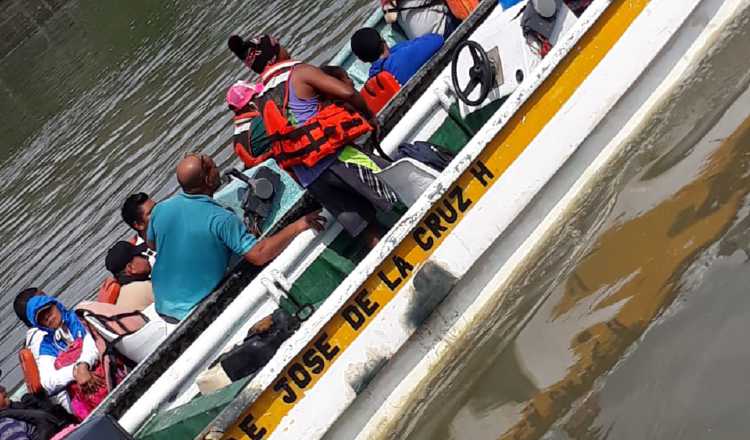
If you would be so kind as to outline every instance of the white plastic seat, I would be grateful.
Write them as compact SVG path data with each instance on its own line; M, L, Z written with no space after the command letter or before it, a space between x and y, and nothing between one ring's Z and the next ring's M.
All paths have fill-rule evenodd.
M434 180L439 176L439 172L416 160L409 158L403 158L394 162L377 174L398 196L403 203L408 206L413 205L416 201L427 189Z
M147 317L148 321L145 325L134 333L123 337L114 346L118 352L132 361L138 363L145 359L165 340L169 333L168 324L160 318L155 319ZM121 336L111 331L96 318L89 313L84 313L84 319L97 330L98 333L108 342L114 341Z

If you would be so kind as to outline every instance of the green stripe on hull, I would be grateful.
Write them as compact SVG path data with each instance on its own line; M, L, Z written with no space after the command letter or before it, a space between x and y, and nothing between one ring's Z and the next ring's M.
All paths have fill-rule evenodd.
M177 408L161 413L151 419L136 436L139 440L169 440L193 438L231 402L252 377L248 377L232 384L212 394L197 397L190 402Z

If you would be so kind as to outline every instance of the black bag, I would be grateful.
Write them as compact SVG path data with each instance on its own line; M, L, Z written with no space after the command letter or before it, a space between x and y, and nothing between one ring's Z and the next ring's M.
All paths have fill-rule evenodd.
M134 440L134 438L128 433L109 415L94 417L89 418L66 437L66 440Z
M440 146L426 142L420 141L416 141L412 144L404 143L398 146L398 158L407 157L412 158L431 167L437 171L442 172L448 165L455 156L443 150Z
M256 332L251 329L244 341L236 346L230 351L219 357L218 361L229 378L234 381L255 373L268 363L282 343L292 335L299 327L300 321L282 309L277 309L271 316L272 324L269 330L261 333Z

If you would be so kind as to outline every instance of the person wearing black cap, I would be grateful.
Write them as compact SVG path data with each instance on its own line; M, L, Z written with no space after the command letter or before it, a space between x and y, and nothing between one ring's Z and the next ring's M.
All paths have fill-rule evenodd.
M376 217L376 211L390 212L398 201L397 196L377 174L385 166L386 162L364 151L349 140L338 144L311 166L296 164L289 167L297 181L328 211L333 214L349 235L360 238L370 247L374 247L384 232ZM260 74L264 87L264 95L280 109L284 108L288 123L298 128L319 116L330 103L346 108L346 112L335 112L338 116L353 109L362 116L358 122L365 118L375 131L374 138L378 137L379 123L359 93L348 83L326 73L318 67L308 64L291 61L289 53L274 39L268 35L248 40L234 35L227 40L230 50L251 69ZM363 126L358 123L351 126Z
M264 35L259 37L246 40L237 35L231 35L228 41L228 47L245 65L256 73L262 74L266 67L277 63L278 61L290 59L290 55L279 43L275 38L269 35Z
M361 61L372 64L369 71L369 77L373 77L384 70L392 74L402 86L441 48L444 42L443 37L437 34L428 34L418 38L398 43L392 47L388 46L376 29L368 27L355 31L351 39L351 45L352 51Z
M117 301L117 305L126 308L138 310L143 310L153 303L153 290L150 278L151 272L151 266L147 257L143 255L143 250L139 247L125 241L119 241L108 251L105 261L106 267L113 275L121 285L120 294Z

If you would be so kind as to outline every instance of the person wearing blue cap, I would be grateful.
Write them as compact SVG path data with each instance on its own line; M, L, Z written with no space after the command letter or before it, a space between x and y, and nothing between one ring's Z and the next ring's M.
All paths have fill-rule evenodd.
M42 294L29 297L26 303L26 318L31 325L44 331L44 336L39 347L39 355L37 361L41 383L46 392L51 396L65 392L66 387L73 382L77 383L84 392L93 392L104 385L102 378L93 373L94 367L98 362L100 354L93 338L74 311L68 309L54 297ZM75 363L58 369L55 364L58 356L70 349L77 340L81 345L80 355ZM66 409L73 412L70 402L61 402Z

